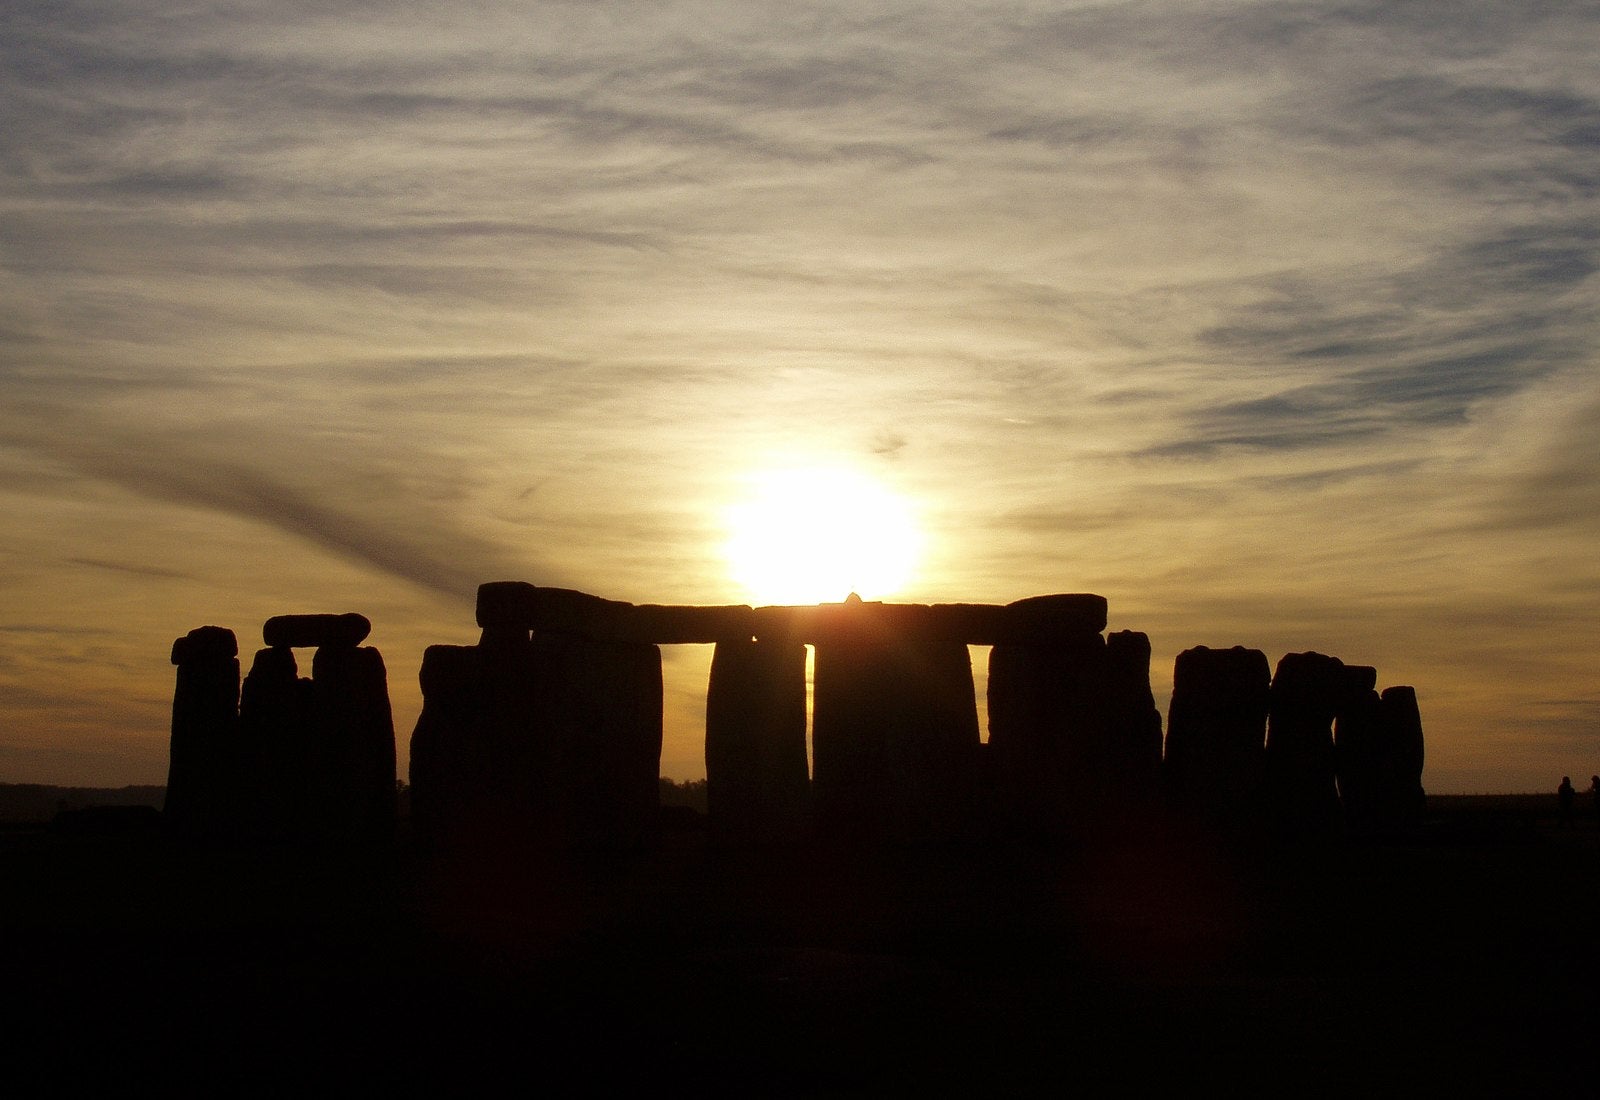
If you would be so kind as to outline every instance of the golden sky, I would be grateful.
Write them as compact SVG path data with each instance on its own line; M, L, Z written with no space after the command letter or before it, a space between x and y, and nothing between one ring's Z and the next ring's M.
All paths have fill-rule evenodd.
M415 677L426 644L472 642L475 585L515 578L644 603L750 600L723 552L730 510L764 469L843 470L871 481L915 516L923 553L895 599L997 601L1062 590L1105 594L1113 628L1149 632L1161 707L1176 653L1195 644L1329 652L1419 690L1432 791L1541 789L1600 770L1600 374L1595 370L1600 242L1600 12L1581 4L1431 3L464 3L403 15L389 3L83 4L13 0L0 16L0 781L115 784L164 779L173 637L208 622L234 628L248 657L273 613L360 610L389 666L402 760L420 702ZM668 651L667 776L700 776L705 649Z

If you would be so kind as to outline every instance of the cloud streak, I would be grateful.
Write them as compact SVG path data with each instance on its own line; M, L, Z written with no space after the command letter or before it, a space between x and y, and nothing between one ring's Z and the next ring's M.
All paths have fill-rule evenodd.
M1591 56L1600 14L1575 4L1317 2L992 4L472 4L401 21L367 3L216 4L197 10L20 1L0 14L0 485L20 522L0 545L0 584L61 584L90 604L117 578L154 604L173 535L141 527L140 553L51 543L106 487L265 526L367 573L460 603L480 580L513 575L639 599L729 599L717 551L719 511L745 468L798 455L858 462L919 501L940 553L918 596L997 599L1097 583L1178 633L1228 605L1288 609L1306 585L1305 622L1345 631L1331 607L1350 596L1373 613L1372 631L1436 649L1457 635L1385 614L1382 595L1430 585L1465 605L1502 590L1587 592L1574 615L1599 608L1580 544L1594 528L1596 283L1600 254L1600 83Z

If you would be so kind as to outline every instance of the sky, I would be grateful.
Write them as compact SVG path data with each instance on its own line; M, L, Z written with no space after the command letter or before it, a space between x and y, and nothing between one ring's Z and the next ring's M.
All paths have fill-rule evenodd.
M1163 712L1176 653L1197 644L1330 653L1418 689L1430 792L1544 790L1600 770L1600 293L1600 5L1590 2L1245 2L677 3L6 2L0 21L0 781L109 785L165 779L174 636L210 622L236 630L247 663L271 614L362 611L388 664L403 775L426 645L473 643L476 584L513 578L638 602L757 602L724 552L737 502L807 470L847 470L903 503L921 533L917 561L890 599L1003 602L1051 591L1106 595L1112 628L1147 631ZM666 776L702 776L705 647L667 649ZM820 530L826 507L792 509Z

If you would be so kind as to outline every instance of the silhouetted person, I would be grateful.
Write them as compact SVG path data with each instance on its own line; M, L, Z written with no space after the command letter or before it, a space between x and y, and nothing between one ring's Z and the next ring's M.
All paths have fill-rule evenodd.
M1591 779L1589 790L1592 808L1598 821L1600 821L1600 775L1593 775Z
M1575 791L1568 776L1563 776L1558 791L1559 811L1558 824L1564 828L1568 823L1575 796Z

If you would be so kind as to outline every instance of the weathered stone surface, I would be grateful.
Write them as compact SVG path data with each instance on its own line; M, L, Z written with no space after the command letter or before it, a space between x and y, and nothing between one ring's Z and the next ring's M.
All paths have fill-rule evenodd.
M393 838L396 761L393 723L384 663L377 648L336 646L321 646L314 655L312 680L318 717L325 823L330 837L365 842L383 842Z
M1368 666L1345 664L1346 690L1356 696L1364 692L1376 690L1377 680L1377 669L1373 666Z
M1104 596L1089 594L1055 594L1032 597L1007 604L1000 622L998 635L991 640L974 639L971 644L1055 644L1085 635L1096 635L1104 630L1107 622L1107 602Z
M1061 594L1034 597L1003 606L962 604L932 605L865 603L858 599L815 605L770 607L634 605L566 589L535 586L526 582L502 581L479 586L476 618L481 628L508 628L582 636L596 640L654 644L707 643L753 638L819 643L863 615L873 618L883 630L975 644L1058 644L1103 630L1106 622L1105 597L1087 594Z
M480 646L492 649L524 649L530 640L530 631L526 628L518 626L490 625L482 629L480 636Z
M476 615L479 627L514 626L538 632L574 634L601 639L615 637L625 629L624 617L634 608L631 604L606 599L569 589L537 586L525 582L505 581L481 584L478 590Z
M754 611L749 605L700 606L639 605L624 617L626 627L618 640L649 644L703 644L748 640L754 636Z
M1086 745L1103 743L1106 733L1105 714L1094 691L1104 667L1104 642L1093 634L1071 648L1008 644L996 645L990 652L988 690L989 743L1000 822L1007 831L1034 839L1062 840L1082 824L1085 810L1081 790L1088 777L1083 768Z
M1272 682L1266 751L1266 773L1273 824L1281 838L1292 839L1325 835L1337 829L1340 821L1332 731L1333 720L1348 693L1349 677L1340 659L1313 652L1286 654L1279 663Z
M757 637L785 637L814 644L825 643L834 633L851 631L862 618L872 621L876 629L899 635L941 639L971 645L1020 644L1047 645L1069 644L1084 637L1098 635L1106 624L1106 599L1082 593L1033 597L1007 605L951 604L925 605L853 600L809 606L767 607L755 611Z
M1037 838L1087 837L1097 828L1147 814L1160 775L1161 719L1149 687L1149 637L1135 632L1117 632L1104 641L1095 634L1053 645L998 645L990 653L988 692L991 766L1000 816L1008 829Z
M537 701L531 715L537 742L551 746L555 760L552 807L555 815L550 834L556 844L589 848L629 849L649 845L655 837L659 803L659 769L663 716L660 649L652 645L599 641L585 638L536 636L533 643Z
M482 658L479 647L436 645L425 650L419 676L424 703L411 738L409 774L412 824L417 837L426 844L463 847L482 826L473 819L493 793L494 763L485 745L485 689Z
M1379 694L1375 691L1376 669L1369 666L1345 665L1345 686L1334 721L1334 751L1338 792L1346 826L1353 836L1370 836L1382 830L1381 794L1383 786L1384 735Z
M425 703L412 737L412 822L420 838L457 850L500 849L548 842L553 826L558 747L538 720L543 695L550 689L538 679L533 643L524 629L485 627L485 635L498 636L496 644L477 647L432 646L426 650L420 676Z
M203 626L194 629L174 641L171 653L171 664L176 665L212 658L226 659L238 656L237 640L234 631L216 626Z
M535 613L533 605L536 586L523 581L499 581L480 584L476 596L475 619L480 627L502 626L519 627L524 630L531 630Z
M424 837L457 847L542 846L628 848L650 843L655 829L662 722L660 655L656 646L601 641L566 633L540 634L519 644L508 631L497 646L463 648L434 646L427 649L421 674L425 703L412 739L413 820Z
M979 735L970 659L965 644L947 639L909 636L878 629L871 616L864 616L856 630L834 630L815 649L813 724L813 807L818 835L841 842L920 842L958 839L971 833Z
M1228 828L1252 825L1259 812L1264 770L1265 740L1270 694L1270 667L1263 651L1237 646L1224 650L1200 646L1181 652L1175 660L1172 699L1169 707L1163 776L1176 802L1212 823Z
M1146 633L1133 631L1117 631L1106 635L1104 697L1107 727L1107 775L1116 788L1117 799L1141 799L1153 795L1158 781L1162 755L1162 720L1150 684L1151 643Z
M356 647L370 635L371 623L365 616L355 613L340 614L302 614L275 616L267 620L263 628L264 641L268 647L322 647L331 646Z
M192 839L216 839L230 834L236 827L233 809L239 774L237 716L240 686L240 672L234 633L219 627L200 627L175 642L172 656L177 668L172 713L168 779L164 804L164 819L175 834Z
M258 651L242 686L239 720L242 749L253 782L246 796L245 812L251 832L277 838L309 839L315 836L320 762L318 752L313 693L310 680L300 678L291 648L270 647Z
M1409 686L1393 686L1384 689L1379 700L1384 749L1382 771L1381 818L1385 827L1397 830L1411 830L1420 826L1425 808L1425 794L1422 783L1425 758L1423 729L1415 689Z
M886 639L917 639L921 641L956 641L954 637L941 637L934 628L931 609L928 605L910 604L891 604L852 597L844 602L819 604L811 608L792 608L791 613L794 617L790 630L791 636L815 645L851 644L865 634Z
M809 781L806 751L806 718L805 647L799 643L737 640L717 643L708 681L705 753L707 777L708 822L714 839L723 845L796 843L809 832Z

